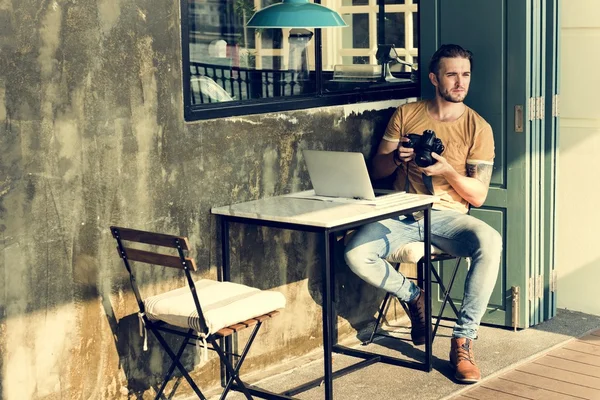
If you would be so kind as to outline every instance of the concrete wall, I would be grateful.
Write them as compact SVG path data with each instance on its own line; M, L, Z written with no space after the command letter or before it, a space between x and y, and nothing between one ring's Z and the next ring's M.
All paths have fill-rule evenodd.
M5 400L52 399L147 399L165 369L166 358L151 338L149 351L143 353L134 299L108 227L112 224L189 235L199 267L198 277L215 277L220 260L219 227L209 208L307 188L307 175L299 153L304 148L363 151L367 156L373 151L394 108L400 101L215 120L188 124L183 121L181 78L179 5L177 1L139 0L18 1L0 0L0 396ZM321 325L318 260L314 235L259 229L234 229L232 265L236 281L284 292L289 304L283 315L266 324L246 367L259 369L308 352L320 345ZM382 294L363 284L343 265L339 265L338 293L341 337L349 336L370 320ZM171 289L184 281L172 271L148 270L138 275L144 292ZM217 364L214 359L197 367L194 374L205 385L217 385ZM193 357L186 362L197 364Z
M561 76L559 177L557 203L558 213L557 228L558 307L600 315L600 302L595 298L600 280L600 253L597 243L600 224L599 189L597 176L600 169L600 98L598 94L600 79L597 68L600 63L600 3L596 0L569 0L562 2L561 25L562 54L560 58Z

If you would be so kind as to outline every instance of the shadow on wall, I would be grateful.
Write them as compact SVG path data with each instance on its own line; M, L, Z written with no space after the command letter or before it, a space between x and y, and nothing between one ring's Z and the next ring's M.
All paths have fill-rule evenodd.
M322 236L318 234L261 227L236 225L231 227L235 238L232 242L232 280L240 282L263 289L268 289L303 280L307 280L308 293L287 293L297 301L313 301L317 306L322 307L322 290L323 274L321 252ZM333 298L338 317L346 321L351 329L342 322L338 322L340 339L349 334L357 334L360 339L367 339L361 336L361 331L374 323L376 313L385 295L383 291L368 284L351 271L344 261L344 249L343 238L339 237L331 256L334 262L334 289ZM313 321L308 324L321 326L321 315L311 315ZM310 333L320 338L322 331Z
M117 321L112 313L110 302L104 297L103 302L107 318L109 322L115 343L115 347L119 356L119 367L125 374L128 388L130 393L137 393L139 400L143 398L143 393L152 387L157 392L161 381L160 377L165 375L168 362L164 356L168 357L164 352L156 351L157 347L150 343L148 345L148 351L144 351L144 337L139 334L139 320L137 314L132 314L120 319ZM154 338L148 337L147 340L150 341ZM157 361L155 356L159 356ZM160 368L156 372L156 367ZM146 334L150 334L149 330Z
M232 248L231 259L233 280L264 289L268 289L307 279L308 298L305 293L295 293L290 296L298 301L312 300L319 308L322 304L322 289L323 275L321 253L318 245L323 239L318 234L244 225L232 225ZM356 334L360 341L368 339L368 327L373 326L377 312L386 293L366 283L350 270L344 260L344 242L341 234L330 257L334 260L334 298L337 316L347 322L351 329L343 322L338 322L340 339L349 334ZM394 309L388 311L388 318L397 319L405 315L400 306L394 302ZM320 327L321 316L312 316ZM310 335L321 335L321 331Z
M337 315L347 321L356 337L361 342L368 341L376 321L378 311L385 297L385 292L363 281L345 264L344 255L345 248L344 238L340 236L333 254L335 262L335 287L334 300L336 305ZM421 360L423 356L422 348L415 347L412 343L408 334L410 330L410 324L403 309L398 301L391 301L385 311L385 316L381 322L380 329L404 332L391 338L379 336L378 345L398 352L410 359ZM322 301L321 294L322 277L320 271L312 270L308 278L310 294L319 305ZM406 264L402 270L408 276L415 276L415 271L409 269L417 266ZM347 329L343 329L343 323L338 323L341 337L346 333Z
M151 389L156 394L171 362L167 353L163 351L150 331L144 330L137 313L126 315L119 318L119 313L113 306L112 302L116 297L111 292L115 287L108 289L97 286L97 273L95 260L81 261L80 257L74 267L74 280L79 288L79 294L85 299L99 299L114 342L114 348L118 353L119 368L125 375L128 391L128 395L140 400L144 398L144 393ZM133 266L136 278L141 284L140 290L145 293L144 282L155 282L156 277L150 278L153 273L153 267L145 266L139 267L134 262ZM188 348L181 361L190 371L197 363L197 350ZM124 289L126 293L133 294L126 274L118 275L111 284ZM165 393L169 393L184 380L180 373L175 373L173 378L167 387ZM178 348L179 341L169 335L164 337L172 348ZM124 269L123 263L118 258L115 251L115 264ZM172 279L167 276L162 279L167 280ZM165 269L156 267L156 271ZM131 294L131 298L135 303L135 298Z
M107 317L111 324L111 328L114 334L115 344L119 357L119 367L125 374L129 395L134 395L140 400L144 398L144 393L151 389L153 393L157 393L171 363L171 359L159 345L157 340L149 330L143 333L147 341L145 350L144 336L140 335L139 326L139 319L137 314L131 314L117 321L108 316L111 310L107 310ZM194 372L196 367L200 367L198 352L194 346L188 345L181 361L188 371ZM181 383L189 391L187 382L177 369L166 388L164 394L170 396L179 393L177 389ZM162 335L172 349L178 349L181 344L180 340L171 335ZM214 358L203 364L201 368L208 368L214 371L218 371L218 364ZM106 308L111 306L107 302L103 302Z
M73 265L73 276L80 299L100 299L117 350L120 369L124 372L130 393L142 393L156 387L170 364L170 359L155 342L155 337L148 336L148 352L143 352L143 339L139 334L138 316L134 313L122 317L124 309L129 313L136 309L128 280L121 261L117 257L112 239L93 232L81 232L93 253L104 240L110 240L110 246L102 245L101 249L110 248L106 262L110 268L98 270L97 260L102 257L79 258ZM294 282L308 279L309 293L289 293L291 299L302 304L312 301L321 305L321 271L314 266L320 265L318 251L314 249L316 240L314 234L232 224L230 242L231 248L232 280L263 289L278 288ZM345 319L357 332L373 320L384 293L366 284L352 273L343 263L343 248L337 248L335 257L337 264L336 292L339 316ZM220 225L214 216L209 214L210 206L216 206L219 201L232 202L251 200L265 196L265 182L253 188L251 178L241 186L256 190L243 190L238 193L226 192L228 187L214 186L223 192L211 195L211 200L201 202L206 214L201 218L209 228L204 231L206 236L193 239L194 253L200 268L197 278L204 275L214 278L215 267L221 264L220 243ZM372 157L383 134L386 125L394 109L383 112L368 111L360 115L351 115L344 120L343 130L352 133L346 142L337 132L330 133L320 142L312 143L311 147L345 151L363 151L368 159ZM277 177L273 195L292 190L303 190L297 184L308 182L305 166L297 158L301 148L308 147L306 142L299 140L292 146L296 154L292 160L276 160L269 173L283 175ZM138 282L159 285L183 283L183 278L173 274L143 271L137 275ZM313 336L312 328L320 328L321 315L310 315L309 327L299 327L301 336ZM187 351L186 366L196 365L196 350ZM287 161L292 177L287 176L276 167ZM117 291L125 294L126 302L113 303ZM187 222L181 222L180 231L185 232ZM205 368L219 371L216 363ZM146 225L139 229L153 230L152 226ZM184 211L187 204L177 204ZM224 176L236 183L237 178ZM213 150L205 144L207 153ZM206 160L208 166L214 164ZM304 351L303 347L296 352Z

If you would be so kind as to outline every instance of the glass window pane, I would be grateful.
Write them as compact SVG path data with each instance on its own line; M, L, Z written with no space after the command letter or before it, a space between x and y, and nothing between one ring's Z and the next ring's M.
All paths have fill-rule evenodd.
M262 29L259 33L261 40L261 44L263 49L281 49L283 46L283 29Z
M413 48L418 48L419 46L419 35L418 28L419 30L418 17L418 13L412 13L413 19Z
M404 48L406 43L405 38L405 17L403 12L399 12L397 13L385 13L384 26L385 38L383 43L390 44L394 44L396 48ZM378 18L378 28L381 21Z
M192 105L199 105L221 102L301 95L315 92L313 33L309 30L285 29L249 29L245 25L254 12L254 0L189 0L188 5L189 14L190 88ZM261 0L263 8L279 0Z
M352 38L352 44L351 48L369 48L369 14L352 14L352 29L347 32L351 32Z
M366 56L354 56L353 58L352 56L353 62L351 63L356 64L369 64L370 60L370 57Z
M416 1L392 0L388 4L401 4L406 5L401 12L386 6L386 12L383 16L378 13L378 9L372 2L368 14L363 6L354 13L348 11L347 7L342 17L349 26L338 33L341 47L335 42L330 45L339 55L333 56L334 62L324 58L324 91L329 92L362 90L390 84L412 84L411 79L416 79L416 74L411 75L412 69L399 61L407 62L412 64L416 59L417 53L416 49L407 39L418 44L418 40L416 28L412 22L418 21L418 14L415 9ZM385 57L384 67L379 63L377 50L380 44L387 44L387 50L391 52L389 57ZM384 35L381 39L370 34L370 22L374 15L378 25L372 30ZM408 26L405 20L406 12L410 13L411 22ZM352 0L343 0L348 7ZM404 32L406 28L411 29L409 33ZM324 45L328 45L326 35ZM330 49L324 54L329 55ZM393 43L395 50L390 47ZM336 38L334 34L329 38ZM385 50L380 54L385 54Z
M369 48L369 15L365 13L361 13L359 14L343 14L342 17L348 26L349 27L342 28L341 34L342 38L342 47L346 49Z

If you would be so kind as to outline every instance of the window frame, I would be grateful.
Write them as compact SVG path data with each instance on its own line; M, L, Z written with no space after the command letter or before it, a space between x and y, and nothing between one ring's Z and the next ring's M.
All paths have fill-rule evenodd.
M420 82L406 82L391 84L387 86L326 93L323 91L322 50L322 29L314 29L315 67L315 80L316 92L311 94L263 99L230 101L205 104L201 106L193 105L191 99L190 83L191 73L190 68L189 3L194 0L180 0L181 24L182 77L184 120L190 122L202 120L287 111L374 101L412 98L420 96ZM385 16L385 0L378 0L379 14ZM383 24L380 23L377 32L378 38L385 36ZM421 56L421 39L418 40L417 53ZM416 18L417 27L416 31L420 33L420 18ZM416 76L420 76L420 67L416 72ZM321 0L314 0L314 2L320 4ZM324 28L328 29L341 29L339 28ZM411 74L406 72L407 77ZM421 11L419 7L419 16Z

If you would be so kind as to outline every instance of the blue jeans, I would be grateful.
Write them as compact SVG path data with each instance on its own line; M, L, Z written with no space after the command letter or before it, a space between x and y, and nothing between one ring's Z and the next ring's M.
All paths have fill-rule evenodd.
M472 263L466 277L463 301L453 333L453 337L476 338L479 325L484 314L497 278L502 248L502 237L497 231L482 221L470 215L452 211L431 210L431 243L446 252L456 256L471 257ZM365 225L353 234L345 249L345 259L350 269L365 281L394 295L403 301L410 301L419 294L419 287L393 268L389 262L385 260L394 250L405 244L423 240L424 221L401 216Z

